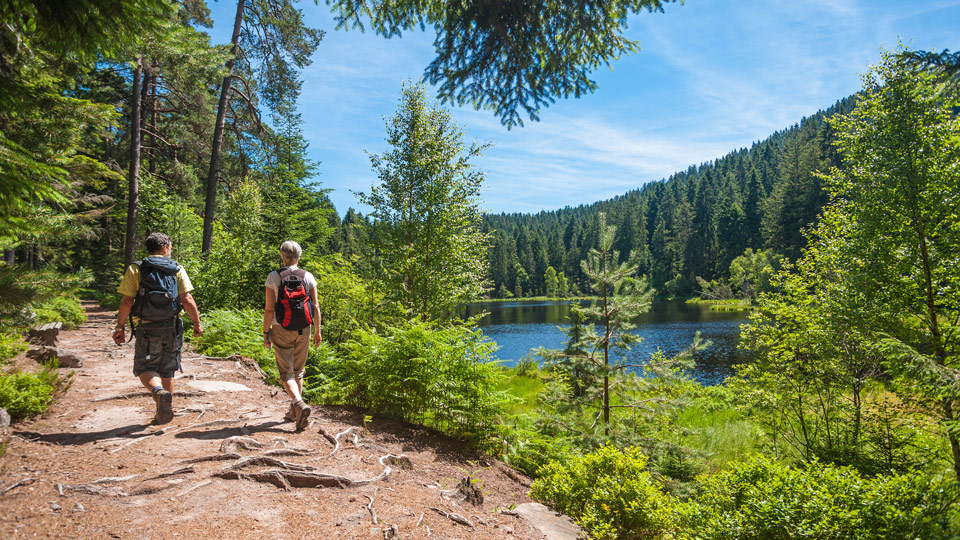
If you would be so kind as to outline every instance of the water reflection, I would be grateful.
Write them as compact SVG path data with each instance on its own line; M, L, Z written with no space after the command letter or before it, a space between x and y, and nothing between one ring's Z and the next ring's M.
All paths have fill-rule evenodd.
M698 329L703 338L714 342L707 350L699 352L695 357L697 364L692 375L703 384L718 384L733 372L731 365L749 360L745 353L737 349L740 326L747 322L747 312L710 311L709 307L677 301L655 301L648 312L638 318L635 332L644 339L630 351L629 358L632 363L638 363L660 348L668 355L676 354L689 346ZM467 306L466 315L471 316L484 311L488 312L479 323L484 333L500 345L496 355L510 365L527 355L530 350L542 346L548 348L562 348L566 338L558 326L567 327L571 302L545 302L496 302L478 303Z

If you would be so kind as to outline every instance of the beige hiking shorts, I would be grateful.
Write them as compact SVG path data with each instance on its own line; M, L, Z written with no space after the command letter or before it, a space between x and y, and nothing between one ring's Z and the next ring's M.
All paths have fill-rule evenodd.
M286 330L278 326L271 326L270 338L275 354L278 369L281 380L302 379L304 375L304 368L309 350L310 327L303 329L302 332Z

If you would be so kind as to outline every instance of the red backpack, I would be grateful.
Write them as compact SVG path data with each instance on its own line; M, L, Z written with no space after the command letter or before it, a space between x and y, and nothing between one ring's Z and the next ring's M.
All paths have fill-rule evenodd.
M277 271L280 281L275 308L277 319L282 327L287 330L300 331L313 323L314 303L305 284L305 271L301 269L293 269L287 267Z

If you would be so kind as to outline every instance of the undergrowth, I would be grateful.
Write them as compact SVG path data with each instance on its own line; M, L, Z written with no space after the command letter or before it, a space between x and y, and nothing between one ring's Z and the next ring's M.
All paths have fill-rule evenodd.
M50 365L45 365L35 372L18 372L0 375L0 408L6 409L13 421L31 417L44 412L52 403L55 397L66 391L73 382L73 372L63 375Z

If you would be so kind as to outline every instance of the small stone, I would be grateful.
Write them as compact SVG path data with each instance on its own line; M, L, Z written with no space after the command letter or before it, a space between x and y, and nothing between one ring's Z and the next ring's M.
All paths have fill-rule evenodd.
M320 515L317 511L311 510L307 510L309 511L305 512L306 516L312 519L316 519L320 517Z
M11 420L9 413L4 409L0 407L0 429L9 428Z
M73 507L74 512L85 512L85 510L81 503L77 502Z
M60 511L62 507L58 504L55 502L49 502L50 506L53 511Z
M356 501L356 497L354 496L350 496L348 500L348 502L354 502Z

